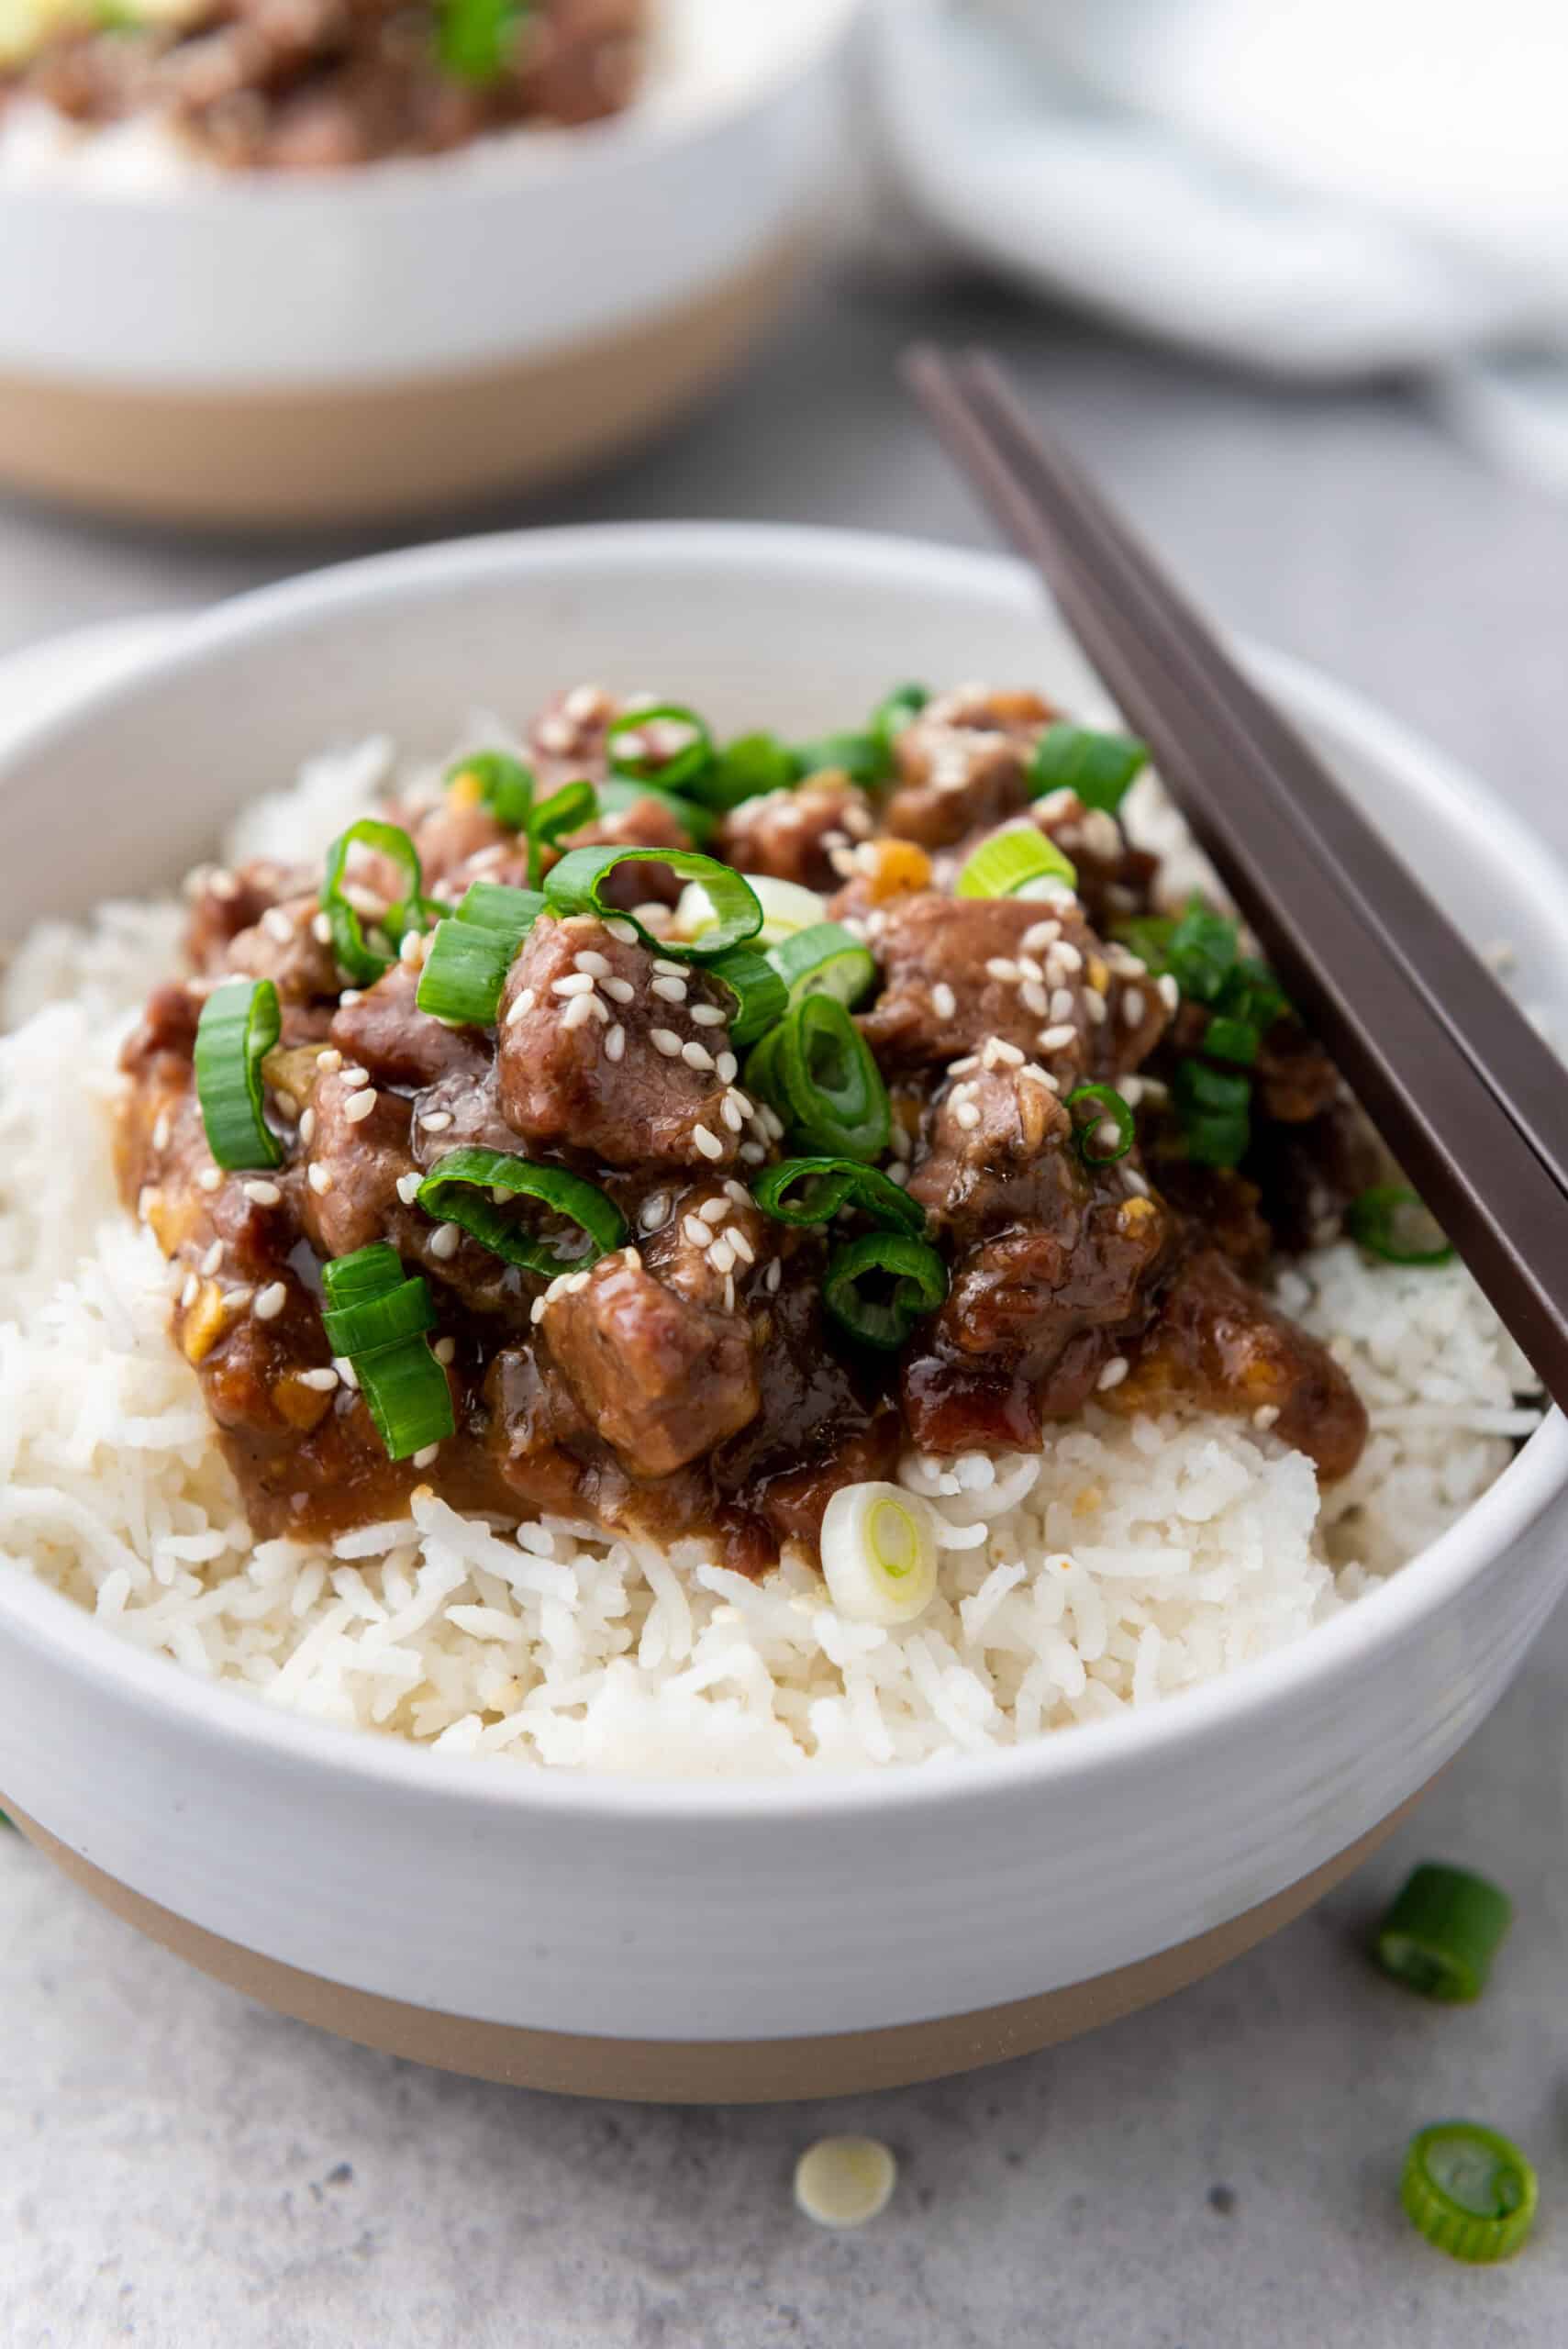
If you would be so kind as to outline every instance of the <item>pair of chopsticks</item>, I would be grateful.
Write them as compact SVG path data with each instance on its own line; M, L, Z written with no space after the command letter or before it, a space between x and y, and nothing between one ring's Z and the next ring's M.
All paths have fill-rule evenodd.
M1281 713L1241 674L1209 628L1073 461L1041 440L995 362L983 352L954 360L924 346L906 356L904 374L942 440L1015 548L1039 569L1111 695L1152 750L1162 776L1297 1005L1559 1405L1568 1409L1568 1075L1474 952Z

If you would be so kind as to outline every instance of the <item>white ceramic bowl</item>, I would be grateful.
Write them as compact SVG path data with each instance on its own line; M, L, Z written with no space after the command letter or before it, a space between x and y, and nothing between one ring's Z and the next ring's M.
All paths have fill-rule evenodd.
M998 1754L862 1777L691 1784L577 1776L432 1753L291 1718L134 1651L20 1572L0 1575L0 1798L44 1831L61 1858L148 1928L273 2002L404 2051L505 2076L632 2095L791 2095L956 2066L1034 2043L1187 1977L1300 1905L1450 1759L1501 1693L1563 1583L1568 1429L1553 1415L1467 1519L1386 1585L1293 1648L1162 1706ZM725 728L771 720L804 734L841 722L901 674L1029 680L1082 701L1083 669L1026 575L1005 562L888 539L753 527L660 527L539 533L401 554L325 573L218 608L139 674L99 690L0 757L0 936L109 893L168 884L239 803L317 747L382 727L432 752L473 704L524 711L562 678L678 685ZM1462 893L1473 927L1516 941L1529 996L1568 1007L1562 875L1505 809L1385 720L1290 663L1259 655L1257 666L1440 893Z
M837 71L857 0L793 0L789 8L738 8L731 0L660 0L661 34L646 92L623 117L572 131L514 134L449 156L383 163L339 174L226 176L0 178L0 480L127 513L206 523L297 524L393 514L549 477L650 429L711 384L778 308L809 251L834 139Z

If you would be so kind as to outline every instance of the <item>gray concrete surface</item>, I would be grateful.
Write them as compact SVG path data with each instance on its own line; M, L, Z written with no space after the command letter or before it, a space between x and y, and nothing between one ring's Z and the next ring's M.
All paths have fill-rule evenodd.
M0 1844L0 2338L8 2349L1554 2349L1568 2340L1568 1891L1563 1873L1568 1620L1557 1620L1499 1712L1394 1844L1310 1917L1218 1977L1088 2041L958 2082L830 2106L737 2112L595 2108L447 2078L314 2035L198 1978L97 1910L14 1839ZM726 513L836 521L978 541L977 518L891 387L889 359L917 324L994 338L1218 610L1362 687L1485 772L1567 851L1568 511L1484 475L1399 391L1292 395L1229 382L983 292L914 295L847 282L813 298L727 399L661 447L573 492L482 522ZM347 548L181 545L0 506L0 650L76 622L212 597ZM1498 2272L1454 2269L1408 2232L1394 2197L1400 2149L1414 2126L1453 2112L1492 2119L1530 2148L1542 2173L1543 2215L1529 2252ZM1366 1926L1407 1865L1427 1853L1485 1865L1514 1891L1520 1918L1488 1999L1475 2011L1434 2011L1382 1982L1359 1954ZM798 2148L827 2128L869 2129L896 2148L902 2174L893 2208L860 2235L825 2235L794 2212L788 2182Z

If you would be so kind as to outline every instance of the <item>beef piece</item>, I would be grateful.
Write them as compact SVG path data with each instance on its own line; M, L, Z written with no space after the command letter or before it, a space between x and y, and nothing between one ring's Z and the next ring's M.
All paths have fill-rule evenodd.
M581 684L551 696L529 729L528 756L547 790L573 776L600 781L607 773L606 730L620 712L618 701L600 686Z
M483 1032L471 1028L451 1028L417 1008L417 974L398 962L361 995L358 1001L337 1009L329 1028L330 1043L342 1052L346 1063L362 1065L376 1083L404 1086L428 1086L450 1075L474 1085L490 1068L493 1056Z
M272 980L284 1009L334 1002L341 984L332 947L317 935L317 897L311 895L296 896L266 908L254 925L234 936L228 950L227 965L230 971L255 979Z
M585 1278L580 1275L549 1295L541 1326L550 1351L585 1418L633 1475L645 1478L665 1477L744 1427L762 1408L754 1341L747 1318L694 1302L647 1271L634 1247L601 1259Z
M784 1227L763 1215L743 1186L730 1177L723 1182L697 1182L656 1196L668 1203L668 1216L641 1240L640 1252L645 1264L662 1282L693 1303L733 1312L737 1296L748 1292L776 1254ZM652 1213L653 1200L645 1197L639 1225Z
M1168 1153L1155 1147L1148 1162L1162 1196L1248 1279L1260 1279L1266 1270L1274 1247L1274 1234L1262 1207L1259 1185L1237 1169L1198 1165L1188 1160L1179 1147Z
M465 1067L455 1067L416 1096L411 1141L415 1161L426 1170L446 1154L461 1147L478 1147L517 1155L517 1135L501 1114L497 1074L493 1062L477 1079Z
M1165 1294L1159 1315L1135 1355L1129 1375L1100 1399L1118 1411L1156 1410L1176 1399L1222 1413L1245 1416L1312 1458L1325 1482L1344 1476L1357 1464L1367 1434L1366 1412L1349 1379L1326 1349L1271 1308L1217 1250L1203 1248L1184 1264Z
M529 1508L571 1516L586 1505L598 1509L600 1493L585 1494L584 1486L590 1475L594 1432L558 1368L533 1344L517 1344L505 1347L492 1362L484 1382L491 1452L506 1489Z
M501 824L490 809L470 796L460 775L434 807L411 821L408 810L391 810L391 819L408 829L419 855L425 891L459 904L471 879L499 877L493 869L517 852L517 836ZM474 870L473 860L483 858L486 862Z
M363 1073L351 1066L322 1072L312 1096L306 1186L301 1196L304 1228L321 1254L329 1257L348 1254L378 1240L389 1240L404 1252L415 1218L399 1198L398 1183L415 1171L410 1141L410 1105L405 1097L367 1085ZM357 1113L367 1090L373 1095L368 1115Z
M624 846L687 851L695 845L693 836L680 821L667 801L646 794L621 809L605 811L561 841L562 851L586 845ZM680 875L656 862L618 868L608 876L604 894L611 904L628 911L647 906L675 906L684 885Z
M1064 1108L1031 1071L1007 1063L993 1047L991 1062L954 1082L932 1107L929 1148L909 1184L910 1193L960 1244L948 1299L909 1351L904 1368L904 1408L913 1440L929 1450L1005 1449L1037 1442L1040 1420L1078 1409L1125 1333L1146 1321L1173 1243L1173 1222L1129 1159L1097 1169L1080 1161Z
M511 968L502 997L497 1048L501 1109L515 1131L530 1144L554 1147L615 1166L685 1164L708 1173L734 1163L751 1102L734 1088L735 1064L724 1022L734 1001L726 987L695 969L664 966L639 942L617 935L595 918L579 916L562 920L540 918Z
M200 867L189 878L191 907L184 945L193 970L211 974L228 971L230 943L259 922L269 908L300 894L306 884L301 874L272 860L257 860L231 871L221 867Z
M1328 1112L1344 1090L1333 1064L1298 1020L1288 1016L1274 1022L1264 1036L1253 1069L1258 1104L1265 1118L1284 1124L1304 1124Z
M868 938L885 978L884 990L859 1023L879 1062L891 1070L953 1061L998 1038L1049 1071L1064 1091L1080 1081L1112 1077L1138 1067L1162 1032L1167 1011L1158 989L1126 967L1130 959L1102 946L1075 907L1064 901L1047 904L1009 899L959 899L926 893L896 899L868 919Z
M716 852L743 873L772 876L827 893L844 876L855 845L871 838L873 820L865 794L840 771L828 769L794 788L777 790L743 801L728 815L719 831Z
M1377 1183L1398 1178L1392 1161L1360 1108L1348 1096L1305 1122L1256 1121L1245 1172L1256 1183L1262 1210L1278 1244L1290 1252L1324 1245L1341 1236L1346 1208L1362 1191Z
M898 735L895 749L895 781L884 815L888 831L940 849L1026 807L1029 798L1029 761L1037 740L1057 713L1034 694L993 692L982 687L967 687L935 699Z

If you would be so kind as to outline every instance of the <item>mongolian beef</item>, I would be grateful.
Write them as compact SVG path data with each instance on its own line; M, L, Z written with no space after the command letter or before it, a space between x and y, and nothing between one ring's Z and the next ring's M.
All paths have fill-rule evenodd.
M157 990L126 1048L119 1158L123 1193L183 1275L172 1315L259 1535L319 1536L403 1513L420 1485L461 1508L521 1520L549 1513L667 1540L703 1531L730 1565L759 1573L790 1542L812 1552L834 1493L894 1475L901 1453L1000 1454L1037 1446L1091 1401L1122 1414L1186 1402L1272 1430L1334 1480L1357 1462L1366 1415L1338 1362L1267 1303L1258 1282L1280 1252L1324 1241L1380 1168L1341 1085L1232 921L1200 905L1156 915L1154 860L1129 846L1118 815L1141 746L1071 725L1032 694L900 688L862 731L796 748L759 733L717 749L695 714L577 687L541 714L523 758L488 751L346 831L317 872L266 862L192 875L188 975Z
M8 95L41 101L81 128L96 128L144 116L163 121L205 161L228 168L278 171L344 167L391 156L440 152L520 123L581 125L626 107L639 80L646 0L23 0L20 32L0 46L0 108Z

